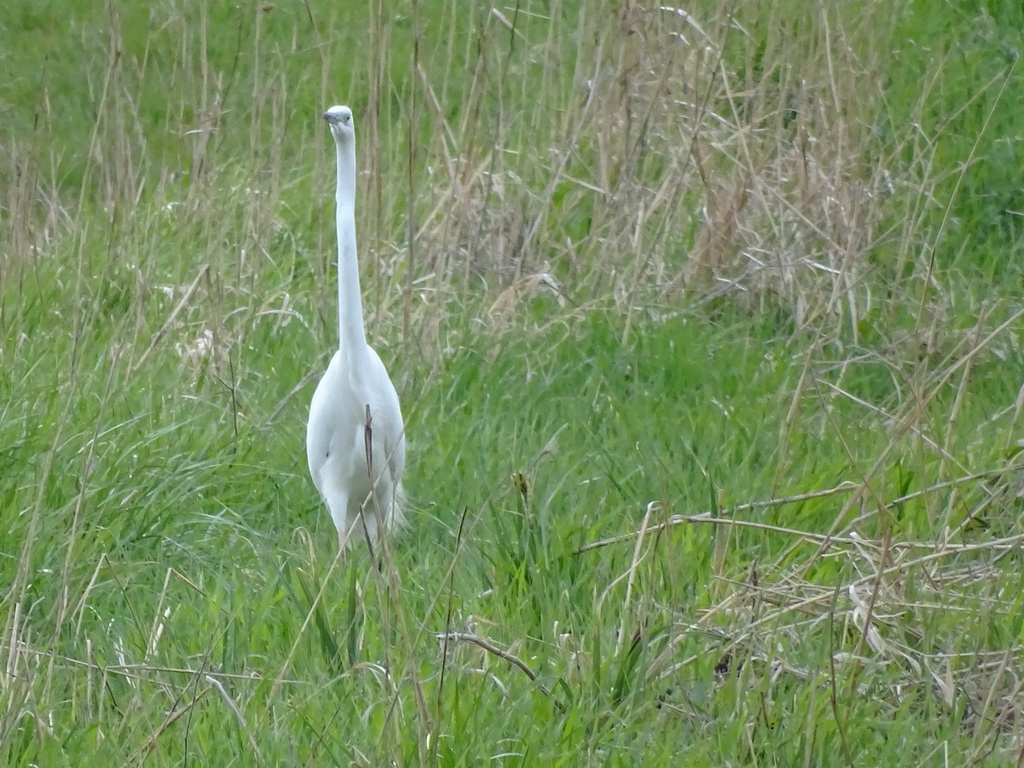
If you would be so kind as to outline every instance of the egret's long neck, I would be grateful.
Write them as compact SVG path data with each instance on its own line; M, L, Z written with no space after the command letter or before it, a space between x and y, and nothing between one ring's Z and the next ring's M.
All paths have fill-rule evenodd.
M366 340L363 319L358 267L354 210L355 206L356 166L355 143L351 141L337 143L337 193L338 285L340 350L355 370L364 370L360 364L366 356Z

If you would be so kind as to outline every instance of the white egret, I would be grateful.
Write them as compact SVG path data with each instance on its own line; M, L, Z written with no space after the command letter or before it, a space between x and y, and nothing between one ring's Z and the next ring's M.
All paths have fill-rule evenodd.
M337 148L337 186L338 294L340 344L313 395L307 427L307 459L312 480L327 506L339 535L340 553L344 550L353 532L365 534L371 547L383 531L401 522L401 482L405 455L404 427L398 395L378 354L366 342L358 270L355 223L356 158L353 116L348 106L333 106L324 114Z

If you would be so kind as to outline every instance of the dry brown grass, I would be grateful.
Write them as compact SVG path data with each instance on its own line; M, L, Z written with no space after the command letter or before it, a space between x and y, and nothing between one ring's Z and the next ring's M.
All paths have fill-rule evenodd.
M631 570L619 578L633 580L642 563L656 560L668 529L682 525L715 526L717 591L722 597L693 620L681 611L657 660L647 668L648 683L663 687L686 677L687 668L713 654L720 682L740 678L751 688L768 678L812 682L831 698L833 713L840 719L846 697L873 696L899 718L902 707L924 707L928 691L950 711L960 713L964 728L974 735L977 755L992 747L994 734L1017 737L999 742L1006 756L1024 747L1017 726L1024 715L1024 645L1010 636L1002 646L967 653L950 651L961 646L958 623L947 621L951 613L974 625L978 620L998 625L1014 614L1015 597L1003 591L1004 560L1014 557L1024 543L1024 534L978 537L976 543L962 543L966 532L980 521L1015 514L1024 467L1019 461L988 472L966 476L887 501L877 513L867 512L832 534L758 522L756 512L822 499L853 500L866 490L851 484L694 515L664 515L659 501L651 504L643 525L637 532L587 544L576 554L587 557L592 550L633 542L634 554ZM870 538L859 532L875 514L887 515L902 505L954 494L971 506L971 515L937 541L908 541L895 538ZM740 579L720 569L738 531L745 528L790 538L793 546L773 563L758 564ZM841 561L856 577L848 583L837 585L815 581L816 562ZM669 688L662 702L683 714L700 717ZM688 657L679 650L695 636L704 638L702 654ZM572 665L586 665L584 648L569 647ZM630 617L633 599L628 592L621 615ZM619 644L628 637L630 626L620 628ZM827 660L819 658L821 648L830 648ZM675 606L660 606L675 613Z
M531 123L505 118L467 120L461 125L436 124L435 141L420 154L433 159L430 186L435 200L419 223L420 268L442 282L457 280L463 292L481 278L499 292L524 276L551 275L566 296L584 299L607 295L622 307L653 300L679 304L682 290L696 298L726 294L752 309L782 305L802 327L831 316L851 327L870 304L868 251L876 242L887 199L883 165L872 145L871 122L879 94L876 49L862 40L877 19L869 13L853 23L831 8L820 8L800 22L802 47L787 51L784 35L769 38L769 51L726 56L726 51L757 48L745 25L779 22L720 13L703 19L676 9L645 9L629 3L612 19L607 14L583 13L573 34L578 43L569 89L539 89ZM493 43L510 22L494 13L479 32L482 42L469 87L469 115L486 94L503 102L502 87L514 94L523 60L548 65L546 42L512 50ZM494 94L494 70L504 73ZM570 33L552 22L553 34Z

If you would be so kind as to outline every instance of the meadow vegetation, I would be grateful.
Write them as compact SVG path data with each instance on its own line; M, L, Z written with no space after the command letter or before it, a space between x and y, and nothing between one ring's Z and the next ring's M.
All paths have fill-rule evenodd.
M1023 11L1018 1L698 0L686 6L529 1L497 6L434 0L394 3L10 0L0 22L0 517L0 764L11 766L214 765L461 766L1024 765L1024 250ZM389 367L407 413L409 524L376 567L363 548L336 562L336 536L305 469L304 430L309 398L337 340L332 146L320 112L338 102L354 107L361 168L357 217L368 335Z

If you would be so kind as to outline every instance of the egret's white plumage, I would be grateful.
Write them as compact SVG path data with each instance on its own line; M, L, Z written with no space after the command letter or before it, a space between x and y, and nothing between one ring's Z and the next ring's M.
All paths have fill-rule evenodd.
M338 293L340 344L313 395L307 428L307 459L312 480L328 508L337 530L342 551L353 535L362 538L362 528L374 543L382 530L401 522L401 482L405 453L404 427L397 393L379 356L366 342L359 283L354 214L356 179L355 136L351 109L335 105L324 114L337 148L337 189Z

